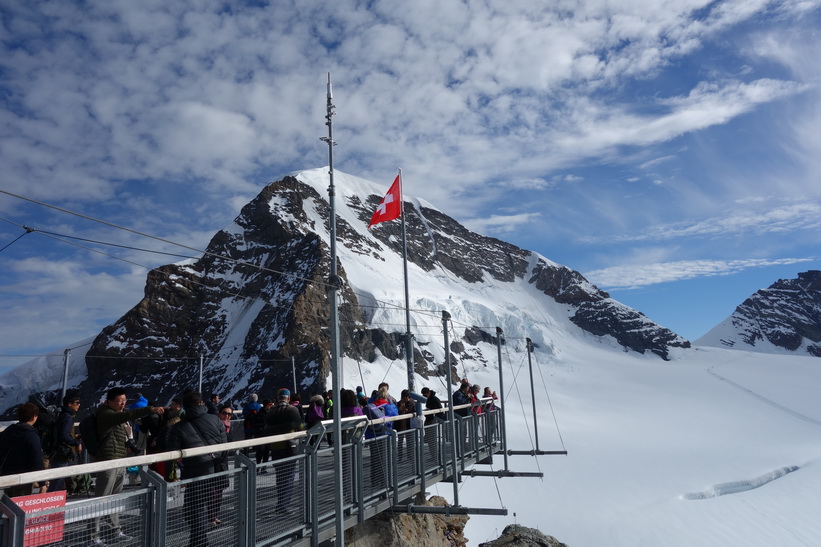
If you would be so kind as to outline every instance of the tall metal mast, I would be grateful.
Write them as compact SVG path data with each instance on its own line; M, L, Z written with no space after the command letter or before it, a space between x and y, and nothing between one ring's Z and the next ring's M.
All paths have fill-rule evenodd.
M320 138L327 143L329 152L329 193L330 217L329 221L331 254L330 259L330 271L328 285L330 308L331 366L333 395L336 399L333 414L333 431L334 445L333 449L334 463L336 534L335 544L340 547L344 546L343 505L343 478L341 420L339 403L342 374L342 369L340 358L338 303L339 280L337 268L335 198L333 156L333 148L336 144L333 139L333 119L334 111L332 86L330 73L328 73L327 92L327 103L326 124L328 128L328 136Z
M410 328L410 306L408 276L407 240L406 229L406 223L404 205L404 193L401 167L399 170L400 190L401 201L400 206L400 214L401 218L404 284L405 310L406 322L405 345L408 385L408 389L411 393L415 392L414 369L413 355L412 336Z

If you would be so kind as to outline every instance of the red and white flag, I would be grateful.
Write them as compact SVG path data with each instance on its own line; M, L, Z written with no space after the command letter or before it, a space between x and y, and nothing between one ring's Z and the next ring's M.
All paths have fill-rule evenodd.
M397 176L387 193L377 208L373 215L368 228L376 224L387 221L393 220L401 216L401 199L402 201L400 175Z

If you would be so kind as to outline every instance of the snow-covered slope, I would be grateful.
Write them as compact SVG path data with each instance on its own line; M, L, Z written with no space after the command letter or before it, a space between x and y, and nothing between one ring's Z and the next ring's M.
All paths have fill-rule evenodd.
M732 348L771 353L812 355L821 358L821 272L814 270L798 274L798 279L779 280L768 288L760 290L747 299L725 320L696 341L696 345Z
M465 478L459 489L459 503L467 507L507 507L509 517L472 516L465 531L471 546L498 537L506 524L517 522L551 535L573 547L736 547L801 547L821 545L821 497L821 408L818 404L817 387L821 382L821 368L814 357L777 355L713 348L686 350L662 366L628 353L617 355L595 346L577 344L566 349L558 359L538 351L533 356L540 449L567 450L568 456L510 456L511 471L542 471L545 479L515 478ZM509 448L528 451L535 446L527 365L513 355L504 363L507 396ZM499 378L489 371L472 374L471 381L496 387ZM452 484L441 483L430 492L452 499ZM502 456L496 456L493 469L503 467Z

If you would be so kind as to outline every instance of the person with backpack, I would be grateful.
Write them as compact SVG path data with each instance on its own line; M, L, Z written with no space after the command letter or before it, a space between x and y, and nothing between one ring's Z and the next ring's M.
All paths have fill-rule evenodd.
M425 405L427 410L439 410L443 408L443 405L440 398L437 396L435 391L427 388L423 388L423 395L425 394L425 390L427 389L426 401ZM437 420L444 420L443 416L440 412L439 414L428 414L425 419L425 425L431 425Z
M254 425L254 438L259 438L264 436L264 431L267 413L273 405L272 401L266 399L263 402L259 411L255 416ZM258 465L268 462L270 457L268 445L259 445L255 447L256 451L256 462ZM261 473L267 473L267 468L262 467Z
M410 390L404 389L401 393L397 406L399 415L416 414L416 405L410 396ZM397 435L397 445L399 458L401 462L408 454L408 446L413 447L413 443L409 443L410 438L409 434ZM411 418L394 421L394 430L398 432L407 431L410 427Z
M424 432L425 442L431 455L432 461L438 461L439 453L439 438L437 434L439 428L427 427L434 424L443 422L444 418L441 412L436 414L430 414L426 415L424 424L425 428ZM426 397L426 402L425 404L426 410L439 410L443 408L442 402L434 390L424 387L422 392Z
M50 460L50 468L66 467L77 462L77 456L82 450L82 443L74 433L74 420L81 403L77 394L69 392L63 399L61 409L56 419L54 428L55 444L55 451ZM64 476L50 481L48 492L54 492L66 489L66 480Z
M215 479L214 487L211 491L208 503L208 519L214 526L218 526L222 524L220 517L221 507L223 499L223 491L229 487L229 480L228 476L223 476ZM217 415L226 433L226 442L233 442L232 426L233 408L227 404L220 404ZM235 451L226 452L225 466L222 470L227 470L228 457ZM205 407L209 408L207 402Z
M454 411L456 415L464 417L468 416L469 412L468 408L455 409L455 407L462 405L470 404L471 402L469 391L471 386L470 386L469 382L463 381L460 385L459 389L454 392L452 397L453 401Z
M262 407L258 400L258 396L256 393L252 393L249 398L249 402L244 405L242 410L244 439L254 439L256 432L256 417L259 413ZM249 447L242 450L246 455L250 455L251 448Z
M323 408L323 414L326 419L333 419L334 408L333 391L329 389L326 394L324 403ZM328 431L326 434L326 440L330 448L333 446L333 439L332 432Z
M148 406L141 408L125 410L127 396L124 388L114 387L107 392L105 402L99 405L95 412L81 422L82 441L95 461L108 461L125 458L130 454L126 444L128 439L125 424L153 413L162 415L165 408ZM95 473L95 496L101 497L123 492L125 468L116 468ZM119 513L114 512L104 517L93 518L89 522L89 530L91 539L88 545L106 545L101 536L101 518L108 518L114 541L124 541L132 539L120 529Z
M302 405L301 399L301 395L298 393L293 393L290 399L290 404L296 408L299 412L300 416L302 422L305 422L305 410Z
M173 426L168 439L168 450L178 450L227 443L227 436L224 426L218 417L208 412L200 393L191 391L183 395L183 407L185 411L180 422ZM213 490L219 485L215 478L191 482L186 488L184 502L184 514L190 530L188 542L189 547L206 547L208 543L206 533L207 503L213 499ZM183 458L183 478L188 479L201 477L228 469L225 451Z
M45 466L40 436L34 426L38 419L41 409L34 403L23 403L17 409L17 415L18 423L11 425L0 434L0 475L10 475L43 470ZM4 493L10 497L26 496L32 494L32 484L28 483L4 488Z
M371 485L375 488L383 488L387 487L385 472L387 468L387 440L378 438L385 436L393 427L393 422L383 422L367 426L364 437L373 441L369 444L372 462L370 467L371 471ZM399 412L397 406L393 403L386 384L380 387L374 400L365 407L364 413L371 420L376 420L387 417L398 416Z
M324 407L324 399L322 395L317 394L312 396L309 401L308 409L307 409L305 417L306 429L310 429L315 424L325 419L323 407Z
M264 434L268 436L280 435L303 430L303 424L299 411L290 402L290 390L283 388L277 391L277 404L267 413ZM291 505L291 499L294 487L294 482L296 471L296 461L275 464L277 505L275 511L279 514L290 514L294 509ZM271 459L275 461L288 458L297 454L297 443L295 439L271 443L270 448Z
M362 408L368 404L368 397L364 393L362 386L357 386L355 396L358 403Z

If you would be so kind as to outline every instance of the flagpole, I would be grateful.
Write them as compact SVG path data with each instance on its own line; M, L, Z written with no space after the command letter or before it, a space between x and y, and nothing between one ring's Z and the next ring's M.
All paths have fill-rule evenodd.
M405 346L408 382L408 389L411 393L415 392L413 353L411 328L408 274L406 226L404 207L404 200L402 174L402 169L399 167L400 195L400 211L402 234L403 267L404 275L404 289L405 305L406 323Z
M334 111L331 76L328 72L327 93L327 105L326 124L328 128L328 136L320 139L328 143L329 153L329 195L330 217L329 221L331 254L330 259L330 272L328 286L330 301L330 315L332 391L336 401L332 427L334 442L333 454L335 489L335 530L336 534L335 545L344 547L343 504L343 475L341 425L341 415L339 409L341 378L342 373L339 356L340 351L339 336L338 303L339 279L337 269L335 205L334 171L333 164L333 148L336 144L333 140L333 123L332 118Z

